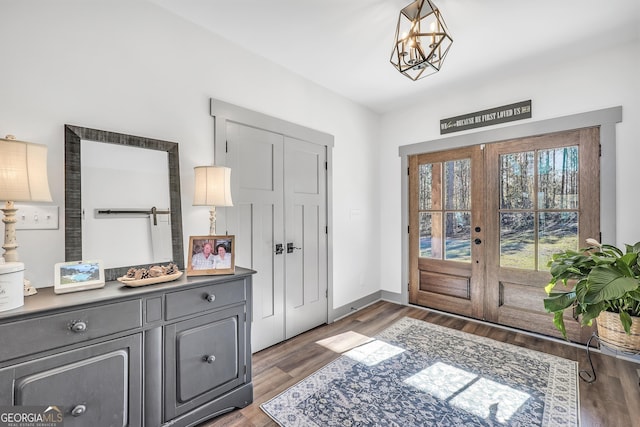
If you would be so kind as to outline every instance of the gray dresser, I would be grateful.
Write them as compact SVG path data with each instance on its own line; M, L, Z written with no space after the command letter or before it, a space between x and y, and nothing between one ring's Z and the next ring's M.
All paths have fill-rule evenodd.
M222 413L248 405L253 399L251 376L251 284L252 270L237 268L235 275L187 277L171 282L135 288L124 287L120 282L108 282L104 288L61 295L54 294L52 288L39 289L37 294L26 298L23 307L0 313L0 405L56 405L64 408L64 426L117 426L193 426Z

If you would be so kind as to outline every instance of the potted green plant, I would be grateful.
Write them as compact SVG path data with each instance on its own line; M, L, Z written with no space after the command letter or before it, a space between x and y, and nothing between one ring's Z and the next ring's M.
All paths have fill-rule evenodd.
M573 310L573 316L583 325L591 325L595 318L598 329L598 334L604 343L614 348L629 351L640 352L640 242L633 245L626 245L626 253L613 245L601 244L593 239L586 239L589 246L578 251L568 250L553 255L548 264L552 278L546 288L547 296L544 300L544 306L547 312L554 313L553 325L567 338L563 315L565 310L569 309ZM566 292L554 292L554 288L559 283L572 288ZM616 332L616 336L610 336L610 332Z

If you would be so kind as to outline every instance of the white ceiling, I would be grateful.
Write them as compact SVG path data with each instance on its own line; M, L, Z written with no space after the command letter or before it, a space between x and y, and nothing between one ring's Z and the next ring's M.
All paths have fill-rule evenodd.
M399 11L412 0L149 0L158 5L290 70L377 112L389 111L405 103L461 83L472 77L476 83L488 79L500 78L507 69L511 73L535 67L544 67L569 56L594 54L594 67L607 66L597 62L597 53L600 49L640 37L640 0L432 0L440 9L454 40L452 47L440 72L414 82L398 73L389 62Z

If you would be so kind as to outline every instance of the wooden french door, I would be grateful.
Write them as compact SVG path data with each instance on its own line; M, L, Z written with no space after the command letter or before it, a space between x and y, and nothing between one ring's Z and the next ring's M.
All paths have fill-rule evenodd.
M226 121L227 149L227 165L231 167L234 184L234 206L227 209L228 233L236 235L236 264L257 270L253 280L252 341L252 352L258 351L319 325L327 322L327 297L328 279L327 275L326 192L326 148L322 146L250 126Z
M549 280L547 263L553 253L566 249L584 247L586 238L599 236L599 128L588 128L489 144L444 152L417 155L410 158L410 289L410 303L421 305L548 335L559 336L543 307L544 289ZM584 342L592 332L567 319L567 332L571 340ZM471 218L469 228L461 227L454 220L462 215ZM471 200L470 207L454 200ZM463 167L456 168L461 158L465 159ZM469 179L468 187L457 185Z
M545 296L544 288L550 279L547 264L553 253L566 249L576 249L587 246L585 240L590 237L599 239L599 199L599 128L589 128L490 144L486 148L486 167L487 198L490 202L487 207L487 234L493 237L487 239L487 296L485 318L493 322L550 335L559 336L548 313L544 311L542 300ZM591 333L590 328L580 328L578 323L566 320L569 339L584 343Z
M477 318L483 317L484 288L483 283L484 260L482 240L484 232L484 198L482 150L479 145L461 149L411 156L409 160L410 188L409 207L410 213L410 278L409 299L411 303Z

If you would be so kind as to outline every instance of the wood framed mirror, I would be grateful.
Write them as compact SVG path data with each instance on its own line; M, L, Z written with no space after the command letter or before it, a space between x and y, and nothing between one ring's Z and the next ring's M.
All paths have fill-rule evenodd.
M180 269L184 268L183 236L182 227L178 143L70 125L65 125L65 261L72 261L93 258L94 254L87 250L87 241L83 242L83 231L87 218L99 216L100 209L87 208L83 206L82 194L95 193L99 199L102 189L94 192L85 188L89 183L83 181L83 152L83 145L87 151L88 143L101 149L130 150L136 156L144 156L147 152L149 158L154 158L154 165L165 163L162 159L166 156L167 172L162 179L152 178L148 181L161 181L160 186L168 186L166 193L161 199L166 200L169 206L147 206L151 213L145 216L142 211L128 216L145 218L146 223L151 223L156 217L156 209L167 210L167 239L170 229L170 240L162 243L166 253L162 258L154 259L152 254L143 262L114 261L105 263L105 280L110 281L126 274L127 270L132 267L147 267L156 264L176 263ZM97 258L108 257L109 253L120 253L133 244L130 231L127 235L117 236L110 236L109 242L94 242L104 246ZM123 181L120 170L102 171L113 178L108 180L111 194L121 190L124 200L134 200L137 195L126 195L135 180L130 179L117 187L118 182ZM104 158L103 163L106 167L120 162L113 158ZM136 249L136 256L131 257L132 261L143 259ZM113 156L122 158L121 150ZM128 209L115 210L119 215ZM145 173L142 166L136 173ZM163 166L152 166L156 171ZM117 227L125 233L126 227ZM113 206L100 206L109 210ZM137 164L143 164L147 161L143 160ZM111 144L115 146L106 146L101 144Z

